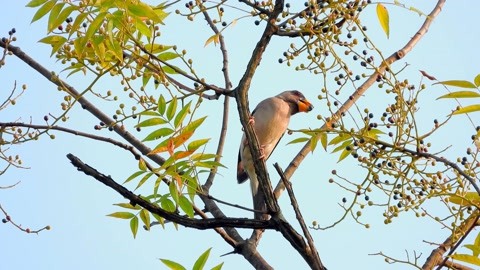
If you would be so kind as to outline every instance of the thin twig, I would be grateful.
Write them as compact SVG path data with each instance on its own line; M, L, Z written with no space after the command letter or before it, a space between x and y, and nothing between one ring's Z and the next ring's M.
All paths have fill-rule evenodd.
M283 172L278 163L275 163L274 166L281 179L285 185L293 208L304 235L307 240L308 248L305 252L310 253L310 257L311 256L318 261L317 264L323 265L320 258L316 248L314 244L314 241L306 225L303 217L299 208L298 203L294 194L291 184L285 176Z

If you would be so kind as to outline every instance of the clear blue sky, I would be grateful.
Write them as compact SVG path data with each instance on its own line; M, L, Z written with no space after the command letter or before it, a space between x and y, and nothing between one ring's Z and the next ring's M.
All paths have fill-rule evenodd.
M198 231L181 227L176 231L171 225L165 230L157 227L148 232L140 230L136 240L132 238L127 222L104 216L119 210L113 203L124 202L119 195L73 168L65 157L66 153L73 153L106 174L121 182L136 170L136 163L129 154L113 146L65 134L56 133L55 141L43 136L38 142L11 147L10 154L20 154L28 170L11 169L0 178L0 187L22 181L16 188L0 191L0 202L15 221L33 229L49 224L53 229L36 235L23 233L8 225L0 224L1 247L0 252L1 269L147 269L165 269L159 258L165 258L180 262L189 268L200 254L209 247L213 247L207 267L224 261L224 269L250 269L249 265L239 255L219 256L232 250L212 231ZM323 261L329 269L406 269L406 265L387 265L381 257L367 255L381 251L391 256L404 259L406 250L423 254L420 261L424 261L433 247L423 241L442 242L449 232L427 219L417 219L407 213L390 225L383 225L381 209L368 211L364 220L371 224L371 229L364 229L349 218L331 230L312 232ZM394 65L398 70L406 63L410 64L401 76L417 83L420 76L418 70L424 70L441 80L454 79L472 79L480 70L478 15L480 1L448 1L439 17L435 21L426 36L408 56ZM294 189L308 224L316 220L323 226L329 225L341 215L340 199L351 195L328 183L331 169L337 169L352 178L364 176L353 162L337 164L336 157L320 149L309 156L294 176ZM261 100L286 89L300 89L315 104L313 113L295 116L290 128L317 127L321 124L315 116L328 114L324 102L315 99L323 83L321 77L304 72L294 72L285 65L279 65L277 60L291 41L287 38L274 38L254 79L250 94L250 103L252 107ZM42 124L44 115L59 112L62 95L55 87L14 57L8 57L6 66L0 68L1 100L8 95L16 79L18 85L27 84L28 89L15 106L0 112L1 121L22 121ZM211 83L223 85L218 48L212 45L204 47L204 43L211 34L201 17L193 23L173 15L167 19L162 35L166 44L176 43L178 47L187 49L189 56L195 60L196 69ZM42 20L33 24L29 23L35 11L24 6L27 1L8 1L2 4L2 15L0 19L0 36L5 36L12 27L16 27L18 40L15 44L48 68L59 73L64 67L49 57L50 47L36 42L46 35L46 21ZM232 102L229 133L223 163L229 168L220 170L212 191L213 196L246 206L251 204L248 185L237 185L235 178L236 155L241 134L236 107ZM390 5L391 37L387 41L374 15L374 6L368 8L361 17L378 47L387 55L399 48L415 33L424 18L404 9ZM234 85L243 73L248 57L260 34L261 27L255 27L251 20L242 20L233 28L225 31L230 60L230 69ZM276 232L266 232L258 249L276 269L307 269L306 265L293 248ZM448 153L454 161L471 144L470 137L474 132L466 117L460 116L434 138L432 153L454 144ZM456 105L452 102L434 100L446 91L437 85L422 95L420 120L430 121L434 118L444 119L450 109ZM209 137L219 129L221 102L206 101L202 113L210 116L199 135ZM274 161L285 167L301 145L285 145L292 137L285 137L267 164L270 169ZM98 123L92 116L74 113L66 126L93 133L93 126ZM361 109L383 102L381 93L377 98L374 92L383 90L371 89L364 101L358 103ZM434 2L405 1L407 6L413 6L429 14ZM105 81L95 87L97 91L123 91L115 82ZM79 74L65 80L79 89L86 86L86 79ZM293 217L287 197L283 196L280 202L287 216ZM226 213L236 216L250 216L250 213L224 207ZM480 125L480 114L472 114L475 125ZM114 105L105 105L111 115L114 111ZM440 205L432 204L432 212L440 210ZM105 130L98 135L110 135ZM249 231L241 231L245 236L249 235ZM215 146L213 142L210 147L212 153Z

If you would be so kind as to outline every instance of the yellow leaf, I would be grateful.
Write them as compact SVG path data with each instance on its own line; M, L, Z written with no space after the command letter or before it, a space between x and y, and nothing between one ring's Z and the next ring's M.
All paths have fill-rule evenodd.
M389 14L387 9L382 4L378 3L376 8L377 16L382 27L387 36L388 39L389 37Z
M209 37L205 43L204 47L205 47L212 42L214 42L215 45L219 43L219 34L214 34L213 36Z

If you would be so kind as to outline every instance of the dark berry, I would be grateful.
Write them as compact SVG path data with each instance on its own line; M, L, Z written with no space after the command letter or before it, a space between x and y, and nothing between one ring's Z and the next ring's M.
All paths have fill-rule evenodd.
M342 198L342 202L345 203L347 202L347 200L344 196L344 198Z

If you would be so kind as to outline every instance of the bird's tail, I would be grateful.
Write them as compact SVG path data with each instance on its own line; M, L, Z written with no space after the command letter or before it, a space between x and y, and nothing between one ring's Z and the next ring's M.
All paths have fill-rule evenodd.
M269 216L268 214L263 214L267 211L266 206L264 194L259 190L259 184L256 175L254 175L254 179L250 179L252 193L253 203L253 209L258 211L254 213L254 218L257 219L263 220L267 220Z

